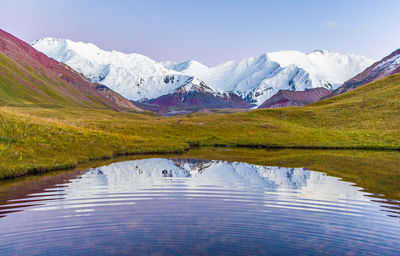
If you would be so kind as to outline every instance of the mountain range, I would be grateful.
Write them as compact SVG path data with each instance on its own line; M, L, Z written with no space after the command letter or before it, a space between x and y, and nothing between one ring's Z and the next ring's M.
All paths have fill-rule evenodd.
M285 51L269 53L239 61L231 61L212 67L193 61L178 63L170 61L158 62L140 54L126 54L115 51L104 51L92 44L60 39L46 38L38 40L31 46L8 33L0 29L0 79L2 84L0 91L2 104L13 105L41 104L51 106L63 106L92 107L128 111L140 111L144 109L162 113L185 113L212 108L272 108L290 106L303 106L319 100L337 95L382 78L400 72L400 48L383 59L368 66L372 62L370 59L352 54L345 55L328 51L315 51L311 53L304 53L293 51Z
M208 108L243 108L258 107L282 90L307 92L302 94L308 99L319 100L318 94L312 93L314 88L335 89L370 65L373 61L365 57L352 54L343 54L327 51L315 51L311 53L303 53L295 51L286 51L267 53L240 61L229 61L213 67L209 67L196 61L189 61L178 63L170 61L158 62L139 54L126 54L116 51L105 51L90 43L74 42L70 40L50 38L42 38L33 43L33 47L51 57L70 66L85 76L92 82L105 85L145 109L158 110ZM291 105L303 105L310 100L301 100Z

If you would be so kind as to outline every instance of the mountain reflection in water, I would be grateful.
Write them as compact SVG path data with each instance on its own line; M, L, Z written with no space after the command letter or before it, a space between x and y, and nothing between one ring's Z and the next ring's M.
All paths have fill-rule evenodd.
M244 255L267 254L335 255L342 254L396 255L400 247L399 236L400 226L398 213L381 200L375 199L352 184L319 172L298 168L260 166L237 162L154 158L116 163L92 169L67 182L21 198L10 200L0 208L5 217L0 219L0 254L23 254L24 250L36 254L78 255L97 254L192 254L236 254Z

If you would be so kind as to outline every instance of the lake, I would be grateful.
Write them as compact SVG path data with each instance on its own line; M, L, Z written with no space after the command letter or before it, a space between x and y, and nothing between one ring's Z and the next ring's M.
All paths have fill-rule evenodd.
M329 175L323 172L300 167L296 168L250 164L245 162L178 158L164 158L157 157L111 163L92 168L58 172L4 183L0 195L0 255L120 255L249 255L399 255L400 245L400 218L399 201L365 191L353 183Z

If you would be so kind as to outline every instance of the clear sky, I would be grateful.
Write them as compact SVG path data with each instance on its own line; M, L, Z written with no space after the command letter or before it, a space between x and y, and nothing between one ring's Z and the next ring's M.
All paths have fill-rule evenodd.
M91 42L106 50L117 50L127 53L135 52L146 55L158 61L167 60L181 61L194 59L209 65L213 65L228 60L237 60L273 51L284 50L297 50L307 52L319 49L331 50L346 53L355 53L376 59L380 59L400 47L400 0L337 0L281 1L253 0L216 0L212 1L204 0L158 0L127 1L109 0L0 0L0 28L7 31L28 42L45 36L70 39L76 41Z

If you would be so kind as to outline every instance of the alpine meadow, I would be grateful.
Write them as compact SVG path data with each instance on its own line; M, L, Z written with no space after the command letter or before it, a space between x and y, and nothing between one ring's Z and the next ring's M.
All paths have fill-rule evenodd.
M400 56L398 28L388 32L385 25L395 21L398 2L388 0L384 7L375 1L364 1L362 8L357 1L282 1L209 1L201 2L161 1L84 1L26 1L4 2L5 17L0 20L0 255L397 255L400 247L398 236L400 229ZM193 19L193 13L202 14Z

